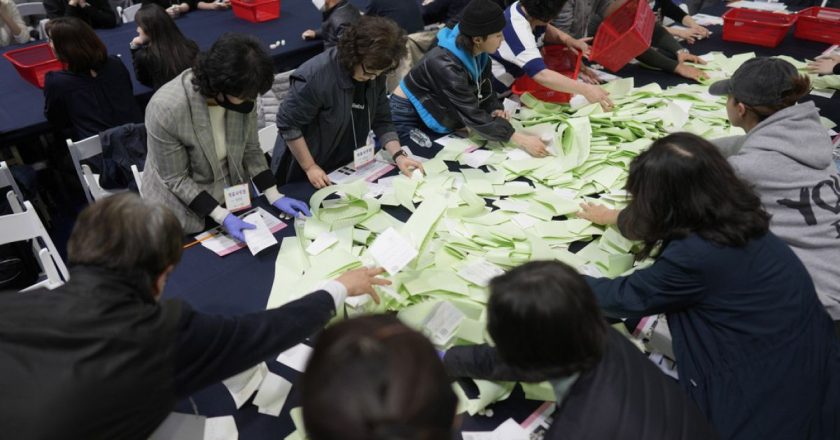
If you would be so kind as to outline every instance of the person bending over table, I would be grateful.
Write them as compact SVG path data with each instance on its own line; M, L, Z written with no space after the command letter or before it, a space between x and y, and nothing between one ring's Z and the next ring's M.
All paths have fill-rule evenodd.
M383 439L440 440L453 438L457 400L445 371L431 343L421 334L407 327L393 315L374 315L347 320L325 330L318 338L301 382L303 417L307 435L313 440L360 440Z
M357 21L361 16L361 11L346 0L325 0L322 8L320 9L322 13L322 23L320 29L316 30L308 29L302 33L302 38L306 40L319 39L323 40L325 49L333 47L338 43L340 36L345 29Z
M343 32L336 47L328 49L300 66L290 77L290 89L278 112L277 123L279 134L272 157L272 168L279 184L307 180L316 188L323 188L331 183L327 173L354 161L354 150L366 146L369 132L373 130L379 143L391 156L401 171L409 176L414 169L422 169L422 165L403 151L393 125L385 88L385 75L405 55L405 33L391 19L365 16Z
M29 30L22 18L14 0L0 0L0 47L7 46L13 44L22 44L30 41L30 37Z
M177 401L281 353L323 328L342 306L345 297L369 294L378 302L372 285L388 285L389 281L377 277L383 269L359 269L345 273L310 294L275 309L230 317L199 313L180 300L159 301L168 277L180 260L182 249L182 230L178 219L164 206L144 200L132 193L122 193L97 202L81 211L68 242L70 281L54 290L40 289L22 294L15 292L0 292L0 388L0 426L15 438L35 440L60 439L146 439L174 408Z
M45 29L49 39L49 44L58 59L66 66L64 70L48 72L45 77L44 88L45 105L44 110L45 117L56 130L69 130L69 137L77 141L98 134L104 130L129 123L142 122L143 115L134 98L133 87L129 71L118 57L108 55L106 47L91 27L83 21L74 17L60 17L47 22Z
M472 0L463 10L461 22L453 28L444 27L437 33L438 46L429 51L418 64L406 76L390 97L392 117L402 144L409 144L409 132L415 128L436 136L468 127L490 141L512 141L535 157L542 157L548 154L545 144L538 137L516 132L508 121L509 116L505 112L493 89L491 80L492 76L489 53L494 53L503 41L502 30L506 24L503 10L491 0Z
M771 216L770 229L788 244L802 261L813 279L818 295L834 321L840 336L840 228L840 177L832 156L834 148L830 137L822 126L818 109L812 101L797 103L811 90L809 76L799 74L793 65L781 59L760 57L746 61L729 79L716 82L708 89L711 94L728 96L727 111L731 125L743 128L748 134L713 140L740 176L751 184Z
M657 254L652 265L614 279L586 277L607 317L634 318L666 313L681 384L724 439L840 439L840 342L835 336L831 319L819 300L808 271L788 245L769 230L770 216L746 181L742 181L715 146L694 134L676 133L656 141L630 164L627 191L631 197L630 205L617 215L601 206L585 206L579 216L598 223L610 220L601 214L609 213L624 237L643 242L639 258Z
M75 17L85 22L93 28L115 28L119 22L115 11L111 6L108 0L44 0L43 3L47 16L50 20L61 17Z
M171 17L158 4L148 4L141 7L137 12L135 18L138 36L131 41L130 45L135 73L138 82L156 90L193 65L199 51L197 44L183 35Z
M256 37L240 34L228 33L221 36L206 53L200 54L193 69L188 69L160 88L154 95L147 106L145 123L148 137L148 150L142 185L144 197L170 207L188 234L204 230L211 218L239 240L244 241L243 230L255 228L230 212L250 203L249 190L251 180L273 206L289 216L310 215L306 203L282 195L278 191L259 143L256 124L255 99L270 89L273 82L273 62Z
M540 49L543 39L548 43L565 44L588 55L588 46L585 41L575 39L550 24L551 18L556 17L565 2L555 0L520 0L509 6L505 13L506 25L503 31L504 40L498 50L492 56L492 70L494 77L494 87L498 93L506 93L517 78L523 75L527 75L544 87L563 92L583 95L588 101L601 103L604 108L611 109L613 104L606 91L597 85L576 81L546 67Z
M502 381L550 382L556 395L558 409L545 440L584 439L636 440L646 438L677 440L713 440L719 437L696 405L672 379L666 376L623 335L607 324L591 289L581 275L565 264L555 261L530 262L492 280L487 308L487 329L496 345L454 346L444 355L444 364L450 376Z

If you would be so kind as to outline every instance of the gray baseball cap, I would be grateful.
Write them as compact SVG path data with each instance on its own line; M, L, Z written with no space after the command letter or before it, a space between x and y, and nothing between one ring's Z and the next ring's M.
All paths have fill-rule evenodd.
M788 62L778 58L762 57L757 57L744 62L729 79L718 81L710 86L709 93L713 95L732 95L739 102L752 106L776 105L782 103L784 94L793 88L791 78L798 76L798 72L794 66Z

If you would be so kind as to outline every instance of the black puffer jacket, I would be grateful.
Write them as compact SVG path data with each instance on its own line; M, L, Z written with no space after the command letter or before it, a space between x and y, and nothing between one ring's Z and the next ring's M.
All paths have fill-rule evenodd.
M330 9L323 13L323 19L321 27L316 33L316 38L323 39L325 49L337 45L341 32L348 26L356 22L361 16L360 10L345 0L343 0Z

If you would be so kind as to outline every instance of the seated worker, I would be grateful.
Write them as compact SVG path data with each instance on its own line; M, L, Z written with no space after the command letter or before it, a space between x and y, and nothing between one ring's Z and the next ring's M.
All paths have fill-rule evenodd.
M331 183L327 173L354 161L354 150L366 146L369 132L373 130L379 143L391 156L401 171L406 174L423 167L418 161L408 157L402 149L393 125L385 88L385 75L405 55L405 33L391 20L380 17L363 17L343 32L336 47L330 48L303 64L290 76L290 91L282 103L277 116L279 134L272 157L272 168L279 184L307 180L316 188L323 188Z
M516 132L508 121L491 83L492 76L489 55L497 50L502 41L501 30L505 27L504 11L491 0L473 0L464 8L461 22L453 28L443 27L438 34L438 45L425 55L418 65L409 72L391 96L391 115L402 144L409 144L409 132L416 128L436 137L466 127L470 128L486 139L493 141L513 142L534 156L541 157L548 154L545 144L538 137Z
M697 68L686 63L705 64L705 61L682 47L665 27L661 25L662 16L666 16L689 27L688 32L683 33L690 38L697 38L708 35L708 30L697 25L690 16L686 14L670 0L659 0L654 6L659 12L649 48L635 59L648 66L695 80L708 78L708 74ZM602 21L625 3L625 0L568 0L559 14L553 22L559 29L574 38L589 40L594 36Z
M513 3L505 11L506 25L503 31L504 40L498 50L492 56L492 70L494 77L494 87L498 93L504 93L508 91L515 80L522 75L527 75L544 87L563 92L583 95L590 103L600 103L606 109L611 109L613 104L606 91L599 86L574 80L559 73L547 68L540 51L544 39L546 43L565 44L573 48L584 51L588 50L586 44L581 40L575 40L549 23L558 13L563 5L562 0L521 0Z
M304 425L309 438L313 440L364 440L379 439L444 440L453 438L457 399L444 369L431 343L421 334L407 327L393 315L373 315L343 321L329 328L319 335L301 384Z
M631 162L626 188L631 203L613 219L624 237L642 242L640 260L655 252L654 264L613 279L585 277L606 315L613 318L637 318L666 313L681 385L723 438L736 440L809 438L818 439L840 438L840 343L835 336L832 321L819 300L811 276L791 248L769 229L770 217L747 181L742 180L713 144L691 133L675 133L658 140ZM592 208L586 204L579 216L600 224L604 220L592 215Z
M199 52L198 45L192 40L186 38L174 22L172 15L167 13L158 4L148 4L142 6L135 15L138 35L131 41L130 46L136 79L140 83L156 90L193 65Z
M324 4L322 10L322 23L320 29L316 30L309 29L303 32L302 39L320 39L324 41L324 48L328 49L337 45L340 36L345 28L355 23L361 17L361 13L357 7L345 0L324 0Z
M108 0L44 0L43 5L46 11L47 16L50 20L61 17L74 17L83 21L94 28L115 28L120 21L117 16L115 11L111 6Z
M625 337L606 323L593 292L581 276L566 264L555 261L529 262L491 280L487 309L488 319L487 329L497 347L482 345L453 347L445 354L444 363L450 376L492 380L538 382L549 381L554 389L558 408L545 440L575 439L610 440L666 439L671 440L712 440L719 437L697 407L671 378L667 377Z
M235 238L244 241L242 230L255 228L230 212L240 206L222 206L220 202L228 200L227 194L243 189L248 193L251 180L273 206L289 216L310 215L306 203L281 195L277 189L258 140L255 105L256 98L270 89L274 79L272 60L255 37L239 34L228 33L221 36L207 52L199 55L194 67L186 70L164 85L154 94L147 107L145 120L148 150L142 181L144 197L167 206L179 220L186 233L200 232L210 226L209 219L222 226Z
M53 128L66 133L68 137L78 141L96 135L105 130L126 124L143 122L143 114L135 99L130 73L119 57L108 54L106 47L94 30L86 22L74 17L58 17L47 22L45 29L49 39L49 44L56 56L64 64L64 69L47 73L44 82L44 115Z
M790 246L803 263L813 279L819 297L831 316L840 336L840 265L837 258L840 254L840 178L832 157L833 147L831 139L822 125L819 110L812 101L799 102L811 89L808 75L800 75L793 65L781 59L760 57L746 61L729 79L716 82L708 89L711 94L728 96L727 111L731 125L745 129L746 135L716 139L711 142L721 148L740 177L749 182L760 197L765 208L771 214L770 229Z
M347 296L375 294L372 286L389 284L378 276L382 269L360 269L344 273L335 280L326 282L321 289L278 308L239 316L226 317L199 313L180 300L159 301L167 280L181 257L183 232L177 218L164 206L146 201L133 193L122 193L91 204L80 213L67 245L71 279L58 289L0 293L0 388L0 426L15 438L33 440L64 439L146 439L173 410L177 401L283 352L321 329L335 314Z

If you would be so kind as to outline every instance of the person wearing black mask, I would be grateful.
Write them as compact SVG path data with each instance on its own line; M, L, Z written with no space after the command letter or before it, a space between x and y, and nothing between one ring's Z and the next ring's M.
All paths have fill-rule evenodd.
M145 121L148 137L148 151L142 186L145 198L165 205L171 209L181 223L186 233L194 233L205 229L211 219L225 228L230 235L244 242L243 230L255 227L230 213L238 206L221 206L229 194L243 191L248 194L251 180L273 206L289 216L311 215L305 203L282 195L277 189L258 141L255 106L256 98L270 89L273 82L273 63L259 41L250 36L228 33L219 38L208 52L200 54L194 67L185 71L159 89L148 104Z

